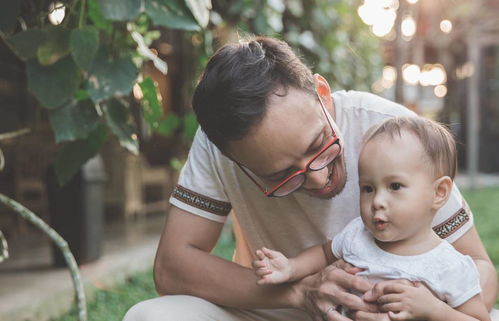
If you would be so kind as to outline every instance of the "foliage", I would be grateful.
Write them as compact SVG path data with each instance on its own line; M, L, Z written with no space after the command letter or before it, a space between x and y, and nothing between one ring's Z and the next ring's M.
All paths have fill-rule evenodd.
M143 79L141 72L145 61L152 60L157 69L167 73L167 64L154 55L148 47L160 34L153 28L161 26L173 29L199 31L208 24L210 0L67 0L58 2L34 0L13 0L0 4L0 38L25 62L28 87L48 114L56 142L65 144L57 156L56 170L60 183L66 183L86 161L97 153L111 133L117 136L122 146L134 154L139 152L137 129L132 117L131 90L137 84L145 94L141 102L145 112L145 119L152 130L169 134L182 123L177 116L166 117L157 99L158 91L154 82L150 78ZM65 10L64 19L59 23L50 23L49 15L55 13Z
M313 71L321 74L329 80L334 89L370 90L370 86L380 74L382 63L379 51L379 40L371 34L368 27L362 22L357 13L358 1L351 0L337 1L312 0L308 1L296 0L257 0L253 1L243 0L232 1L226 0L213 1L213 11L220 15L218 26L223 29L227 24L235 26L244 32L276 36L283 39L300 52Z
M138 153L139 146L136 120L132 116L134 105L131 93L133 86L142 90L141 113L150 130L165 135L171 134L178 128L184 128L184 136L192 137L197 125L194 116L164 115L158 98L158 90L154 82L142 75L142 65L151 59L157 69L166 74L168 67L149 48L152 42L160 36L159 28L184 30L193 47L188 58L199 73L218 44L225 43L236 32L271 35L284 39L300 52L314 71L323 74L331 83L334 89L367 89L378 75L381 63L377 48L377 39L371 35L356 13L356 1L290 0L213 0L213 11L210 0L60 0L56 2L49 0L11 0L0 5L0 37L25 63L28 87L48 114L56 142L64 144L59 153L56 172L61 183L66 182L88 158L97 153L110 134L118 137L121 145L133 153ZM49 22L49 14L65 9L65 16L61 23L54 25ZM183 80L187 85L187 92L181 93L189 98L195 82L188 74ZM65 154L81 149L80 154L69 156Z

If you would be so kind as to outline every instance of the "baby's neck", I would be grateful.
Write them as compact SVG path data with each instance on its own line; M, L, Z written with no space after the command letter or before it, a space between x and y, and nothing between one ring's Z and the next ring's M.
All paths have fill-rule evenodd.
M383 250L390 253L397 255L404 256L410 256L419 255L427 252L433 249L439 245L442 241L438 235L432 230L425 235L421 235L418 237L411 238L393 242L382 242L375 239L376 244Z

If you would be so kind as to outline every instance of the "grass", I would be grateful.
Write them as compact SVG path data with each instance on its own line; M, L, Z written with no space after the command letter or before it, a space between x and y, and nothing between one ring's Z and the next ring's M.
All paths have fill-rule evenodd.
M474 223L486 248L488 253L498 270L499 268L499 190L498 186L493 188L486 188L473 191L465 190L462 191L463 195L467 201L474 215Z
M125 283L111 290L98 290L94 300L88 304L89 321L121 321L128 308L140 301L155 297L156 295L152 278L152 271L136 274ZM499 187L470 191L464 190L462 192L469 204L474 214L475 224L478 230L487 250L497 269L499 268ZM227 259L231 259L234 248L234 244L230 230L225 230L214 251L214 254L223 257ZM76 319L76 312L73 308L71 312L53 321L72 321Z
M95 298L87 304L88 321L121 321L128 309L136 303L148 299L153 298L157 296L153 281L152 270L144 273L138 273L133 276L125 283L113 289L100 289L96 291ZM234 249L234 241L229 230L225 229L213 252L216 255L231 260ZM52 321L73 321L77 320L77 312L74 306L71 311Z

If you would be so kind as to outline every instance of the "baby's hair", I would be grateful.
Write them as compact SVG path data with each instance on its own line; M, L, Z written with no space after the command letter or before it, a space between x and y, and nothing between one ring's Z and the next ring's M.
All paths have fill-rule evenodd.
M455 176L457 168L456 143L452 134L445 126L435 121L420 117L396 117L387 119L382 122L371 127L364 135L364 145L381 134L385 134L392 138L396 135L400 137L402 131L408 131L417 137L421 143L428 158L433 168L435 177L449 176L453 180Z

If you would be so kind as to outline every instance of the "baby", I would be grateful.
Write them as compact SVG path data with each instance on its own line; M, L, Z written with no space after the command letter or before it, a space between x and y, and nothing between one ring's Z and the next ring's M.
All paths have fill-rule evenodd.
M364 275L374 282L390 279L405 279L413 281L414 286L400 285L396 292L383 295L378 300L382 311L387 311L391 320L491 320L480 296L481 291L478 272L472 259L459 253L446 241L439 238L432 228L432 221L438 209L444 205L450 195L456 170L456 154L455 141L446 128L433 121L418 117L401 117L388 119L368 130L365 136L359 160L359 179L361 216L353 220L325 246L319 245L309 248L294 258L287 259L282 253L265 248L255 251L258 259L253 262L253 267L258 278L257 284L275 284L296 280L317 272L336 260L341 259L364 270L356 275Z

